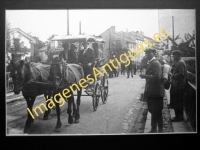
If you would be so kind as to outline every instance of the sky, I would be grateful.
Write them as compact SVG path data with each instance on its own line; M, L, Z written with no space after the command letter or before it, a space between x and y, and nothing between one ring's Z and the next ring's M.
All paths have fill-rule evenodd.
M81 20L81 32L89 35L93 35L97 36L99 35L112 26L115 26L117 32L122 31L126 32L128 29L128 32L133 31L140 31L144 32L144 35L152 38L155 33L159 31L158 22L158 9L69 9L69 34L75 35L79 34L79 24ZM6 17L10 23L12 28L19 28L25 32L38 37L41 41L45 42L50 36L54 34L63 35L67 35L67 10L6 10Z
M193 34L193 30L195 34L196 32L196 18L195 13L196 15L195 9L161 9L157 12L159 12L159 29L164 28L165 28L166 32L167 30L169 34L172 38L173 33L172 26L172 17L173 15L174 25L174 39L178 34L180 38L176 41L178 44L182 42L182 38L184 40L186 39L184 37L185 33L189 33L191 35Z

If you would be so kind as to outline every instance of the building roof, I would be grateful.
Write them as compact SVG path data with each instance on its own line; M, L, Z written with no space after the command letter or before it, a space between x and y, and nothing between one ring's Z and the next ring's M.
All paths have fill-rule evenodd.
M132 41L126 38L122 37L116 33L113 33L116 35L121 38L127 42L136 44L136 42L134 41Z
M144 38L147 38L153 40L153 39L144 35Z
M18 32L19 33L30 41L34 44L38 43L37 42L36 39L26 33L19 28L12 28L11 30L10 28L10 33L13 33Z
M135 41L131 41L127 39L122 37L116 33L111 33L117 35L118 37L126 41L126 42L133 43L135 44L136 42ZM112 26L99 35L100 36L107 31L109 31L112 27Z

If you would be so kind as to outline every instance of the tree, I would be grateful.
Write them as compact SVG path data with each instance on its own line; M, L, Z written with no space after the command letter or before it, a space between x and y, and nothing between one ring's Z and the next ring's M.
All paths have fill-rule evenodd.
M194 31L192 37L189 33L185 33L184 37L185 39L186 40L182 39L182 41L179 45L176 41L179 39L181 39L178 34L174 39L174 41L169 35L167 39L163 40L163 44L161 48L161 49L163 52L162 56L163 55L167 55L170 56L171 52L172 51L168 49L169 47L169 41L171 41L172 42L174 46L174 50L181 50L182 52L182 56L185 57L194 57L195 55L195 42L194 44L195 38L195 34Z
M188 32L187 34L185 33L184 39L185 37L185 42L182 38L182 42L179 44L178 45L175 41L178 39L180 39L179 36L179 35L173 40L169 35L168 39L173 43L174 43L174 50L178 50L182 51L182 56L185 57L195 57L195 46L194 42L195 38L195 34L193 31L193 36L191 36Z

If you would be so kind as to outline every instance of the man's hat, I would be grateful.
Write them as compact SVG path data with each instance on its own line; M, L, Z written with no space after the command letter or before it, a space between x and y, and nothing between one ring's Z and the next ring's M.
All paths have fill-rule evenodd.
M175 50L171 52L173 53L171 54L181 56L182 54L183 53L179 50Z
M145 52L154 52L155 54L156 50L157 49L149 48L151 49L146 49Z

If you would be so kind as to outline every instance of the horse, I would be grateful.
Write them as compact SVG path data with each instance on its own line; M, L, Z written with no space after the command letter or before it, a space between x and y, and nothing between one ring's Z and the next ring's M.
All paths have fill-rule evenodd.
M84 78L84 74L83 69L80 65L76 64L61 64L56 62L51 64L50 73L50 80L53 84L53 97L55 97L55 95L59 93L63 93L63 90L67 88L68 89L70 89L70 86L72 87L70 93L69 91L68 95L72 95L67 98L68 100L68 108L67 112L69 116L68 119L68 123L71 124L75 123L79 123L80 114L79 113L79 108L81 100L82 91L82 87L78 86L79 82L80 79ZM60 107L58 103L55 103L56 107L57 117L56 131L59 132L61 129L62 124L60 118ZM77 90L77 99L75 104L74 100L74 91ZM74 89L72 86L72 85L76 84L77 85L79 89ZM62 67L62 72L60 65L64 65ZM63 98L61 95L58 97ZM73 106L73 112L72 109L71 109ZM75 117L75 121L74 119Z
M32 108L34 104L36 97L43 94L46 99L47 95L50 97L52 96L52 87L51 87L49 82L48 82L50 66L48 65L44 65L39 63L35 63L27 62L26 64L24 60L18 60L18 61L14 63L11 60L11 76L13 80L14 84L14 90L13 90L15 94L19 94L22 90L22 94L26 101L29 109L32 113ZM24 129L24 133L28 133L34 120L31 116L28 110L27 109L28 114ZM50 109L46 111L43 117L44 120L48 119L48 113L49 115L51 111ZM46 103L46 106L48 106L48 103Z

